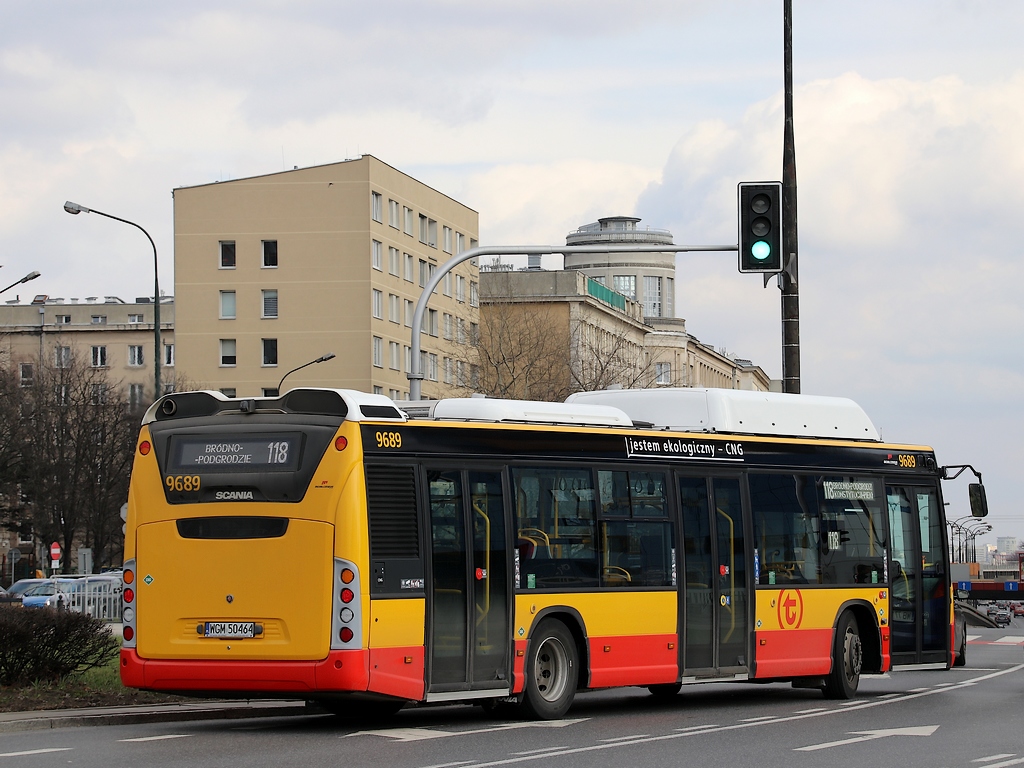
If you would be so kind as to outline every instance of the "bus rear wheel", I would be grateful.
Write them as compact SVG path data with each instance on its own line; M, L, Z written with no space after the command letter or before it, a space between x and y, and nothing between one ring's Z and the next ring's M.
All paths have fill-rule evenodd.
M848 611L841 616L837 626L833 644L832 669L825 681L823 692L825 697L831 699L852 699L856 694L863 662L863 647L856 618Z
M553 620L545 620L540 624L531 640L526 666L525 692L523 706L527 714L536 719L546 720L559 719L567 712L573 700L577 686L578 672L578 653L574 638L563 623Z

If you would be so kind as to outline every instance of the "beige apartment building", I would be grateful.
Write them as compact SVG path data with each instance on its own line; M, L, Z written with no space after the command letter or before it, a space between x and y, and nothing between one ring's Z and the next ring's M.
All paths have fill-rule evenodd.
M191 385L221 390L235 396L277 395L281 379L288 374L283 391L298 386L343 387L407 399L412 313L421 291L440 264L478 243L477 212L373 157L366 155L354 160L174 190L175 286L177 298L177 370ZM477 264L469 261L453 269L433 296L424 320L422 344L423 396L433 398L452 395L457 340L474 332L479 320L479 280ZM330 353L333 359L289 372Z
M0 304L0 355L3 361L19 374L22 386L32 386L40 363L65 368L73 360L82 367L106 372L110 386L121 388L126 399L136 406L153 400L155 335L152 299L145 297L129 302L114 296L77 298L60 298L38 295L27 304L16 301ZM161 394L174 390L175 378L174 302L172 296L161 299Z

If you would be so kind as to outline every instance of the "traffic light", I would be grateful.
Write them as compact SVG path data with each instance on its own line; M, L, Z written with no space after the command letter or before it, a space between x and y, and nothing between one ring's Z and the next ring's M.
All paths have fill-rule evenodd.
M781 212L782 182L741 182L738 186L739 253L738 268L740 272L773 273L783 271L782 217Z

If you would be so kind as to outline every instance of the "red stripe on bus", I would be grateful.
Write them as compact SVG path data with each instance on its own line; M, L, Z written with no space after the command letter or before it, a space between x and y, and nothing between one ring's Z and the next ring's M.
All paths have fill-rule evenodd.
M290 693L303 693L313 691L366 691L368 682L368 655L366 651L334 651L323 661L231 661L142 659L135 649L121 649L121 678L124 685L143 689L191 691L240 691Z
M369 652L369 691L417 701L424 699L425 685L424 648L420 646L403 648L371 648Z
M829 674L831 667L831 651L833 640L833 628L818 629L758 631L755 637L756 671L755 678L783 678L797 676L813 676Z
M528 642L525 640L517 640L514 642L515 656L513 663L513 681L512 694L522 693L525 689L525 655Z
M596 688L616 686L647 685L676 682L679 678L678 667L678 637L672 633L667 635L599 637L589 637L590 673L590 688Z

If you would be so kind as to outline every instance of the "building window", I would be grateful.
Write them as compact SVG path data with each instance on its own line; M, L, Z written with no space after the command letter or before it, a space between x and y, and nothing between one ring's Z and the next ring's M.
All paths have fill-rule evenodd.
M452 322L453 318L451 314L447 313L443 313L443 338L447 340L452 340Z
M64 346L59 346L55 348L55 366L59 369L65 369L70 367L72 359L71 348Z
M372 316L376 319L383 319L383 291L376 289L372 289Z
M413 236L414 218L414 212L409 208L403 206L404 220L404 233L410 236Z
M236 266L236 245L234 241L222 241L219 243L220 249L220 269L234 269Z
M437 337L439 329L438 326L438 311L433 309L428 309L427 324L426 331L430 336Z
M389 274L396 276L400 276L400 259L399 250L393 246L389 246Z
M139 367L144 365L144 360L143 345L128 345L128 366Z
M411 347L407 346L402 347L404 351L405 365L405 372L410 374L411 370L412 353Z
M465 289L466 281L464 276L458 275L456 278L456 300L461 303L465 303L466 291Z
M262 338L263 361L262 366L277 366L278 362L278 340L275 338Z
M451 297L452 293L452 272L446 272L443 279L443 292L442 290L444 296Z
M376 240L372 240L371 247L371 263L374 270L383 271L383 246L382 242Z
M479 293L478 284L474 281L470 281L470 305L474 307L479 306Z
M92 346L91 350L92 356L92 367L97 368L103 368L107 367L107 363L106 346Z
M478 346L479 342L479 325L474 322L470 322L469 337L469 343L473 346Z
M129 397L129 404L132 410L137 409L143 404L144 398L144 384L134 383L129 385L129 389L128 393Z
M430 353L427 357L426 375L428 380L436 382L438 379L438 354Z
M280 393L278 388L263 388L262 393L263 397L278 397Z
M606 276L602 275L600 276L596 276L592 278L595 282L603 286L606 286Z
M443 360L443 368L444 384L452 384L452 359L446 356Z
M383 223L383 215L382 210L383 206L382 195L376 192L371 192L372 217L374 221Z
M656 384L672 384L671 363L665 362L663 363L655 363Z
M236 319L236 291L220 291L220 319Z
M409 282L414 282L414 277L415 261L413 255L406 253L404 255L405 266L404 275L404 279Z
M128 320L129 324L140 324L144 322L144 318L143 314L128 314Z
M71 324L71 315L55 315L55 323L59 325Z
M420 242L435 248L437 247L437 224L436 220L430 219L421 213L419 216L419 238Z
M465 249L465 235L461 233L456 233L456 254L462 253Z
M427 262L421 259L419 262L419 282L418 284L420 288L425 288L429 277L429 267Z
M91 384L91 405L102 405L107 403L107 384L101 383Z
M617 292L633 300L636 300L636 277L633 275L615 275L613 278L613 289Z
M20 385L22 387L31 387L34 383L34 365L31 363L19 363Z
M411 328L412 326L415 307L414 303L410 300L404 300L405 314L405 326Z
M400 370L401 358L401 348L398 342L391 341L389 344L389 352L390 368L393 370Z
M662 281L661 277L655 276L644 276L644 315L650 317L662 317Z
M447 253L452 253L452 236L453 232L451 228L447 226L443 226L443 250Z
M663 308L664 312L663 316L668 317L674 317L674 278L665 278L665 288L663 300Z
M236 339L220 339L220 366L236 366Z
M262 318L267 319L278 318L278 293L277 289L264 289L262 292Z
M374 385L373 388L373 394L382 395L383 395L383 387L379 385Z
M400 297L394 294L389 294L389 298L388 302L389 306L389 321L397 324L401 324L401 301Z
M400 229L400 207L398 202L393 199L389 199L389 226L395 229Z
M174 365L174 344L164 344L164 352L163 365L173 367Z
M460 317L457 320L457 332L456 339L457 343L462 344L466 344L466 335L465 320Z
M374 336L372 339L372 363L374 367L383 368L383 338Z
M389 396L392 400L396 400L400 399L400 391L396 389L389 389Z
M275 240L262 240L263 256L263 268L276 268L278 265L278 242Z
M236 397L236 388L221 388L219 391L227 397L232 398Z
M91 315L91 324L98 325L107 323L107 316L103 315Z

